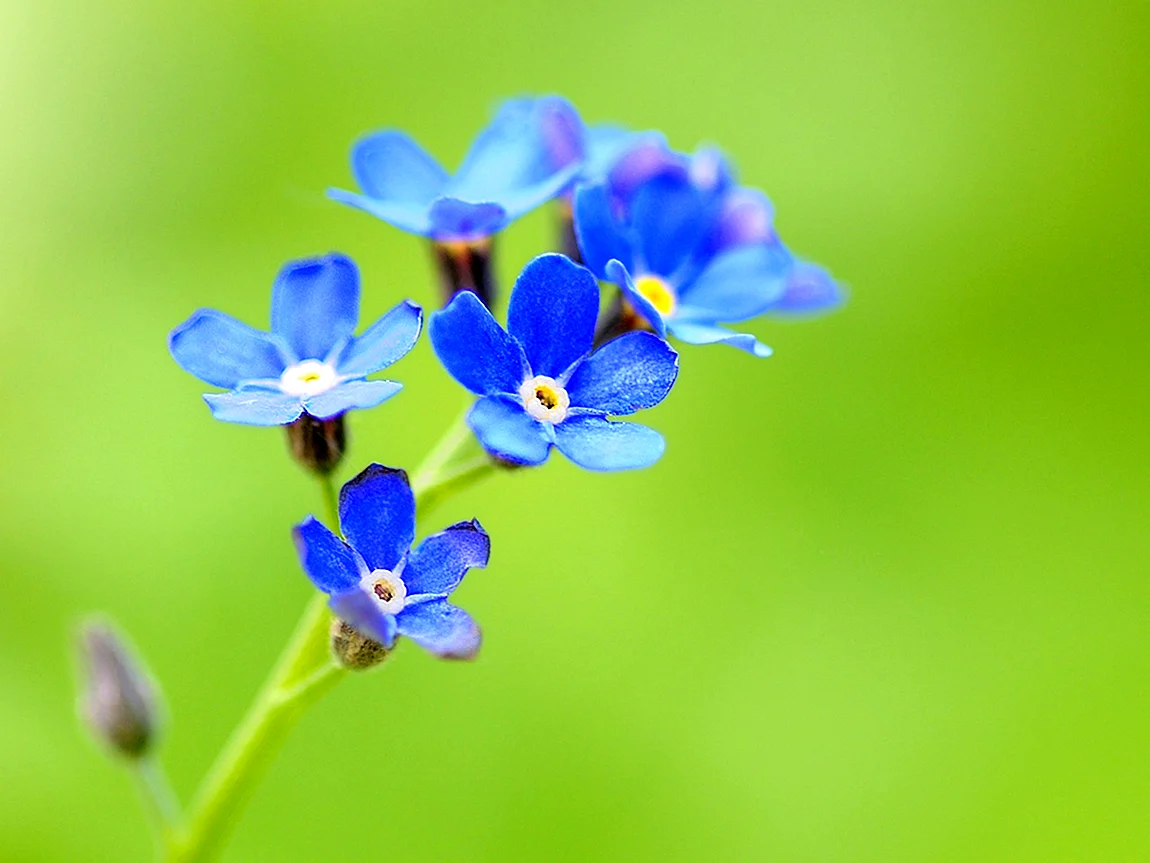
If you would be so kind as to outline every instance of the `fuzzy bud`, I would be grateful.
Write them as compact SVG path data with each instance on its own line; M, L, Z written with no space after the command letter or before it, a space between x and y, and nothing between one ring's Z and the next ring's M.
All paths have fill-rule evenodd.
M307 470L322 475L330 474L339 464L346 448L346 427L343 413L327 419L319 419L305 412L294 422L286 426L289 448L294 459Z
M369 669L382 662L390 652L382 644L361 634L338 618L333 621L331 629L331 647L333 655L341 666L349 670L358 671Z
M143 755L154 741L158 728L158 706L155 686L120 635L103 623L89 622L83 625L80 634L80 652L86 675L86 689L80 697L80 709L83 719L96 736L118 753L134 759Z

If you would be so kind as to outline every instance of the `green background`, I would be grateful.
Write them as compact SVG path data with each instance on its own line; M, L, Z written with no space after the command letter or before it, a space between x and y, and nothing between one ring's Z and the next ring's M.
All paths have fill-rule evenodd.
M258 685L310 593L287 536L290 525L320 505L314 485L285 456L281 432L213 423L196 382L167 356L165 334L201 305L265 326L271 280L284 260L338 248L363 268L365 321L404 298L435 302L424 244L322 196L327 185L348 185L347 145L366 129L402 126L451 165L503 95L560 91L588 118L663 129L678 148L718 141L774 200L783 238L851 286L847 308L817 321L754 323L777 355L762 362L728 349L685 348L679 385L646 419L668 437L667 456L651 471L593 476L555 458L543 469L496 477L438 509L423 530L478 515L495 540L490 569L470 575L458 596L486 630L476 664L440 664L406 643L381 670L345 682L303 720L235 833L226 861L437 860L1140 861L1150 858L1150 481L1148 418L1150 16L1144 3L693 3L622 0L576 4L39 2L4 0L0 27L0 860L147 860L151 848L130 780L83 735L74 718L72 629L85 612L104 609L125 626L163 683L171 715L163 752L177 789L186 799ZM393 371L407 389L388 406L352 416L354 446L344 477L371 460L412 467L467 401L423 341ZM550 208L518 222L499 242L503 280L553 240Z

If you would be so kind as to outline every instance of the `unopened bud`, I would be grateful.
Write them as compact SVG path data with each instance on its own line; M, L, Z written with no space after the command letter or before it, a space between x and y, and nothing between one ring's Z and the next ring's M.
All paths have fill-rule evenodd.
M319 419L305 412L294 422L286 426L289 448L294 459L307 470L325 475L333 471L342 459L346 446L346 428L343 413L327 419Z
M464 291L472 291L484 305L491 309L494 300L496 287L492 265L493 240L489 238L471 241L432 241L432 249L440 279L444 306L458 293Z
M125 641L110 627L102 623L90 622L83 625L80 635L80 650L87 677L86 690L81 696L80 707L82 716L95 735L119 753L134 758L143 755L154 740L158 727L156 687L135 658Z
M362 634L338 618L333 621L331 629L331 645L332 653L341 666L350 670L366 670L382 662L389 652L382 644Z

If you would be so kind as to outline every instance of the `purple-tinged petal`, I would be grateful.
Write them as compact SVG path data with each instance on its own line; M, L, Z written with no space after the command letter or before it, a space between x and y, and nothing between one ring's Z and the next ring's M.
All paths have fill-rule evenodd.
M606 268L609 261L616 259L631 267L633 260L633 251L627 228L616 215L611 197L605 184L580 187L576 190L573 209L575 230L585 265L601 278L607 278Z
M778 243L773 229L774 209L767 197L761 192L755 189L740 187L731 190L723 197L718 214L707 239L707 249L714 254L730 248L749 245Z
M686 158L670 150L663 135L657 131L644 134L620 156L608 174L608 185L612 194L624 201L629 200L638 187L655 177L668 176L686 179L688 174Z
M573 363L591 350L599 307L599 291L596 279L589 271L560 254L543 254L529 262L518 277L511 293L508 314L508 331L523 347L529 365L533 373L558 377Z
M688 179L670 175L662 175L651 179L636 189L631 201L630 218L639 246L639 255L647 271L664 276L673 274L692 254L700 243L707 225L706 199Z
M662 316L650 301L639 293L627 268L619 260L613 260L607 263L606 272L607 278L617 285L624 293L627 300L635 311L651 325L657 335L665 338L666 330L666 325Z
M303 522L293 528L292 535L302 568L316 587L325 593L332 594L342 592L357 586L360 581L362 563L355 551L312 516L308 516Z
M453 525L438 533L428 537L410 553L402 576L408 595L427 594L447 595L454 591L468 570L474 567L486 567L490 552L490 537L475 519Z
M782 296L769 310L773 313L802 314L827 310L843 303L843 291L826 270L812 263L806 262L797 262L791 271Z
M358 337L353 338L344 351L337 364L337 369L342 375L357 376L372 374L389 366L407 354L418 340L422 325L422 308L411 301L403 301L378 320Z
M218 394L207 394L203 396L215 418L224 421L261 426L285 425L294 421L304 412L300 398L272 390L253 388Z
M474 620L463 610L448 603L446 599L437 599L406 606L396 617L398 633L410 639L442 659L472 659L477 653L481 643L481 632Z
M662 402L671 389L678 374L678 353L654 333L631 332L609 341L578 366L566 385L572 406L583 407L614 415L627 415Z
M529 374L522 348L495 321L490 312L472 292L461 292L443 310L432 313L429 318L429 336L436 354L447 371L462 385L476 394L515 393Z
M168 344L172 356L183 369L203 381L215 386L233 388L242 381L263 378L279 378L286 365L276 342L266 333L260 332L221 312L210 309L200 309L170 333Z
M359 186L367 196L384 201L425 206L444 192L449 178L443 168L421 147L405 133L394 130L387 130L365 136L353 146L351 158L353 172Z
M688 174L693 185L701 192L707 195L717 195L727 190L734 183L734 169L725 155L717 146L701 146L690 156L688 164Z
M342 254L330 254L325 256L291 262L282 269L273 287L271 318L272 331L283 338L299 359L325 359L332 349L350 338L358 321L359 299L359 275L354 262Z
M588 127L586 131L586 156L581 173L581 179L586 182L597 183L604 181L619 159L633 147L660 134L655 132L634 132L622 126L604 123Z
M712 323L718 321L734 322L748 319L764 312L782 296L794 259L779 242L774 244L739 247L727 250L713 259L693 282L682 288L679 299L681 304L676 316Z
M331 199L364 211L402 230L422 236L431 236L432 231L428 205L376 200L367 196L336 188L329 188L326 195Z
M769 357L773 352L770 347L760 342L753 335L736 333L716 325L679 319L670 321L669 327L671 334L682 341L692 344L712 344L717 343L726 344L762 358Z
M505 227L509 221L507 213L502 205L488 201L471 202L452 197L439 197L432 203L428 214L430 235L435 239L443 241L464 241L480 239L497 233Z
M390 650L394 645L397 633L396 617L384 613L373 599L363 591L358 588L333 595L329 601L329 606L336 615L362 635L375 640Z
M501 396L488 396L478 400L469 413L467 419L469 425L483 446L491 453L505 460L524 465L538 465L547 459L550 447L550 438L543 424L530 417L517 397Z
M644 426L627 422L614 422L595 415L569 415L567 419L555 426L556 445L565 456L579 466L595 471L613 471L648 467L660 458L665 448L664 440L658 432Z
M306 399L304 405L308 413L319 419L326 419L351 409L365 409L375 407L398 393L402 388L402 383L386 380L352 380L343 383L328 391Z
M393 571L410 547L414 538L415 526L415 510L414 499L406 474L403 470L372 464L342 487L339 497L339 514L341 528L349 543L362 557L371 570L380 569Z

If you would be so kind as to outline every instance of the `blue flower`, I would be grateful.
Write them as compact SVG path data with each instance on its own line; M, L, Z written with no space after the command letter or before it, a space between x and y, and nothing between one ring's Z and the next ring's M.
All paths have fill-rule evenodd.
M502 105L489 126L478 135L458 171L453 177L405 133L392 129L368 135L354 145L351 158L353 172L362 194L332 188L327 193L333 199L365 211L405 231L439 240L472 242L497 233L509 223L558 195L578 173L582 154L582 124L572 106L559 96L512 99Z
M656 462L665 448L661 435L645 426L608 420L607 415L627 415L660 403L670 390L677 376L678 356L666 343L646 331L626 334L591 354L599 303L598 285L592 274L560 254L546 254L533 259L519 275L510 297L507 332L503 330L472 293L460 293L444 310L431 314L428 331L439 360L458 382L481 397L468 415L468 423L486 449L503 460L535 466L546 460L553 445L577 465L594 470L615 470L644 467Z
M422 309L408 300L399 304L359 336L353 336L359 316L359 276L354 262L340 254L290 262L280 272L272 288L271 333L260 332L217 310L201 309L169 334L169 351L182 368L208 384L231 390L220 394L207 394L203 397L218 420L265 426L290 424L305 413L325 420L353 408L369 408L381 403L402 389L400 383L384 380L366 381L366 376L387 367L412 350L422 326Z
M733 170L719 151L704 147L690 157L671 152L660 140L650 139L621 156L604 182L579 188L575 202L575 227L584 261L595 274L620 286L632 311L662 337L669 333L691 344L726 343L764 358L772 350L750 335L732 332L719 324L743 321L771 311L814 311L838 303L839 291L825 271L801 268L773 231L773 208L762 192L735 185Z
M485 567L489 559L490 539L477 520L461 522L427 538L415 549L410 549L415 535L415 502L405 471L373 463L342 487L339 499L340 528L347 543L311 516L293 529L293 536L302 567L316 587L330 596L329 606L337 616L360 633L390 649L401 634L442 658L470 659L478 652L482 636L478 627L468 614L446 600L471 567Z

